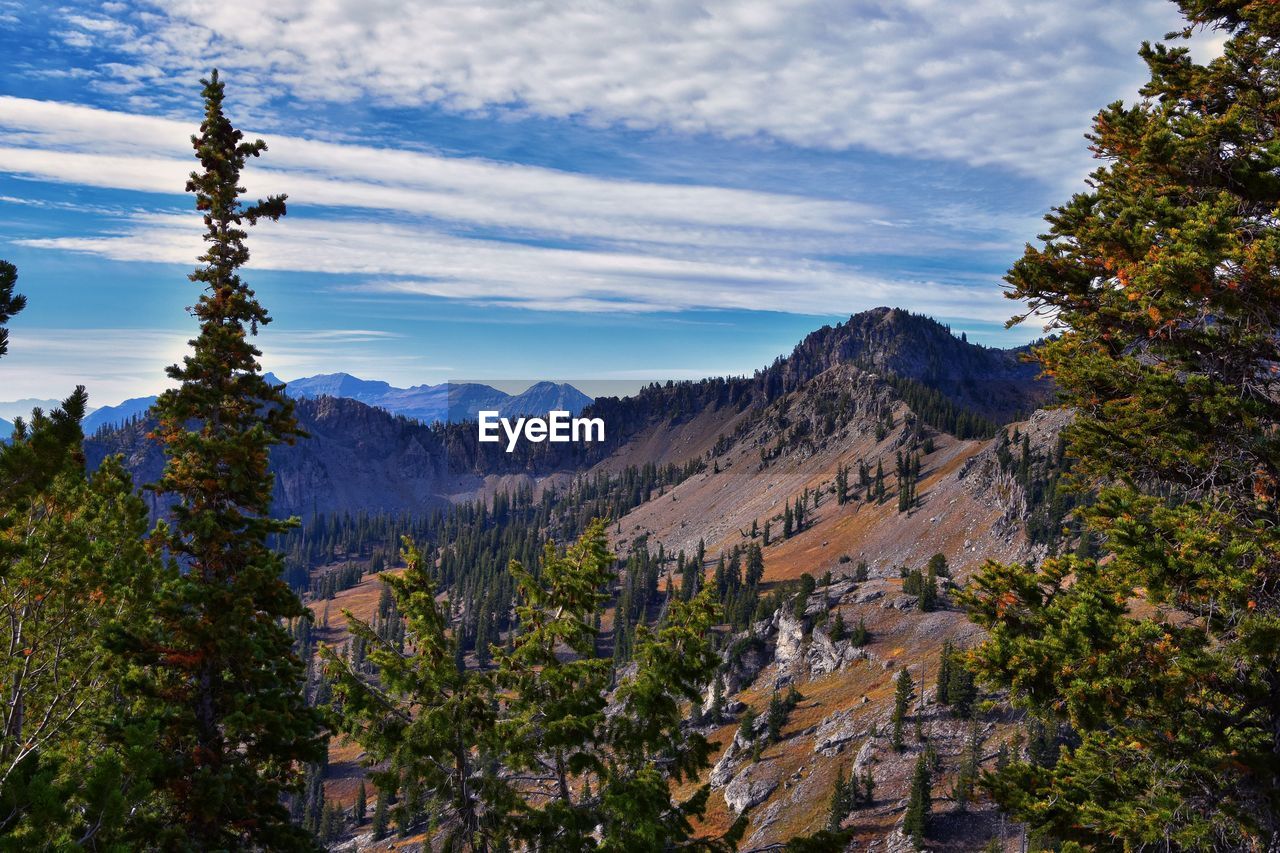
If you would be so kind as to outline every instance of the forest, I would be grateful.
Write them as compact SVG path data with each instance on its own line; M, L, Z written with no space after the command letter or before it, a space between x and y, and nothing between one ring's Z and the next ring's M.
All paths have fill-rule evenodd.
M819 330L754 376L652 384L631 398L600 398L587 411L609 425L609 439L590 446L480 447L473 424L400 425L464 474L519 478L422 511L274 513L272 454L308 441L293 400L264 378L255 337L273 318L246 278L251 234L287 216L285 196L247 199L242 171L270 151L231 123L223 76L208 73L188 184L205 243L188 282L198 331L151 413L96 441L113 450L89 465L82 427L89 394L75 387L58 407L18 420L0 451L0 716L0 850L317 850L409 842L441 851L845 851L896 839L911 849L1280 851L1280 103L1280 7L1260 0L1178 0L1188 30L1211 27L1226 38L1221 56L1199 64L1185 47L1145 44L1142 99L1103 107L1088 136L1098 163L1086 187L1048 215L1044 233L1013 262L1005 280L1019 316L1044 319L1050 336L1015 355L971 345L927 318L871 312ZM945 477L995 504L1031 559L1008 560L939 507ZM922 528L956 526L902 560L861 552L849 530ZM761 842L782 792L803 791L809 774L823 781L804 795L820 816L789 836ZM0 358L28 306L18 268L0 261ZM802 772L765 784L754 773L796 751L800 733L815 738ZM633 444L664 428L698 451L641 459ZM160 476L141 482L132 473L140 441L164 458ZM752 510L747 525L711 517L723 496ZM709 411L726 427L700 444L687 436ZM340 797L333 770L341 756L360 769ZM873 703L881 717L847 735L837 729ZM824 717L812 711L835 692L850 710ZM1067 414L1060 433L1035 418L1046 407ZM859 761L853 742L882 745L881 761ZM809 459L821 460L821 476L786 479ZM768 496L713 484L768 482Z

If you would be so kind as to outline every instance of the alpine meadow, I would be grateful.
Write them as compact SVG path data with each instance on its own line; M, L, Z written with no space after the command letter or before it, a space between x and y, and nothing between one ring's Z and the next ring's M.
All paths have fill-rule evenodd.
M1062 851L1280 853L1280 3L1270 0L823 3L457 4L156 4L72 3L54 10L0 5L0 302L0 851L421 851L425 853Z

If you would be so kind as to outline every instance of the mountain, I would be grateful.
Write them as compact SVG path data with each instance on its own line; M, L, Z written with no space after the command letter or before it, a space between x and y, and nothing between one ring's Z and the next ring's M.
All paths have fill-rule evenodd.
M1007 422L1042 405L1051 393L1047 382L1037 379L1039 368L1023 359L1028 348L1002 349L982 347L952 335L949 328L930 318L902 310L882 307L855 315L843 323L824 327L805 337L788 358L779 360L767 371L786 390L792 390L838 363L855 363L873 371L886 373L929 386L960 406L999 422Z
M105 406L97 409L83 419L82 428L86 436L91 436L104 428L117 428L134 418L144 415L157 400L157 395L127 399L116 406Z
M591 403L592 399L571 385L564 383L555 383L544 381L533 385L520 394L510 398L501 404L499 410L503 416L509 417L535 415L541 415L551 411L569 411L576 415L580 413Z
M27 398L11 401L0 401L0 417L10 421L18 417L29 419L31 412L34 408L40 408L46 412L55 409L61 405L62 400L50 399ZM88 412L94 411L93 407L87 407Z
M505 416L540 415L559 408L578 415L592 400L571 385L539 382L514 397L482 383L446 383L398 388L379 380L364 380L346 373L323 374L284 382L270 372L263 376L270 384L285 385L285 393L298 400L326 397L356 400L391 413L424 422L475 420L480 410L498 410ZM117 405L94 410L83 422L85 434L90 436L103 427L116 428L145 413L159 397L148 396L127 400ZM31 401L37 403L52 403L57 406L57 401Z
M292 396L298 398L311 398L325 396L360 400L371 405L377 405L378 400L393 390L389 383L375 380L363 380L346 373L332 373L300 378L287 383L287 392Z
M730 445L747 446L741 436L750 432L778 447L808 447L838 421L853 416L857 395L878 394L907 403L926 425L964 437L994 434L995 426L1050 399L1051 390L1017 352L980 347L954 337L944 325L900 310L883 308L861 314L808 335L790 354L751 376L653 384L628 397L589 399L571 386L542 381L516 397L477 383L448 383L404 389L339 373L290 381L287 391L298 398L298 418L313 438L273 453L280 488L275 507L279 514L363 510L412 511L473 496L510 477L536 479L628 465L683 463ZM521 443L512 454L499 444L479 444L474 426L457 422L492 407L508 415L541 413L560 407L605 420L606 441L595 444ZM794 417L775 413L781 399L812 402L815 395L830 398L816 428L777 428ZM120 451L140 466L149 457L141 437L145 429L131 435L98 437L89 456ZM152 398L142 398L96 413L88 422L114 416L119 422L145 410ZM152 478L160 472L156 461L144 466ZM331 392L365 397L334 397Z
M979 636L953 595L985 560L1031 561L1058 547L1070 505L1057 500L1052 485L1063 463L1058 442L1069 412L1042 410L1054 391L1016 351L976 347L930 319L879 308L809 334L790 354L749 376L651 384L632 396L598 398L582 410L606 421L606 441L596 445L521 443L514 452L479 442L473 423L422 422L355 399L323 395L298 400L297 415L309 438L272 451L276 514L301 516L319 539L316 555L300 567L302 589L338 571L369 569L368 514L390 513L389 532L440 509L480 497L493 499L491 525L501 524L497 494L520 492L548 512L557 495L610 482L637 483L610 528L616 554L639 548L666 554L653 590L683 585L673 555L707 549L702 576L711 584L717 560L747 546L762 546L764 569L760 606L736 633L724 633L721 718L700 724L715 749L706 826L726 828L739 813L749 817L744 849L777 849L790 838L825 828L837 772L875 775L875 803L854 812L858 849L908 850L901 818L920 744L912 734L901 751L890 743L895 673L906 667L927 698L910 712L937 758L930 836L949 850L981 849L1005 830L990 803L979 799L958 810L945 797L972 747L987 761L1022 732L1014 716L986 713L976 729L937 701L936 680L942 643L970 646ZM164 460L141 421L85 442L91 466L108 453L123 453L138 483L156 480ZM763 721L771 698L791 685L801 698L775 736L764 742L738 731L747 706ZM349 590L308 599L314 607L372 619L380 582L370 573ZM402 389L419 405L471 410L487 398L486 385ZM937 553L947 560L937 608L926 611L904 585L904 571L921 568ZM505 402L539 411L582 403L570 387L541 383ZM350 802L362 773L357 761L334 758L324 785L333 802ZM392 392L340 375L311 386L387 399ZM914 499L901 503L900 459L918 460L911 484ZM365 543L358 552L332 538L340 518ZM845 627L865 626L870 638L860 645L834 631L836 615ZM575 510L587 516L614 512L608 502L594 497ZM824 578L804 601L793 600L799 577ZM349 639L337 618L321 637L336 648ZM637 472L678 471L657 487L645 486ZM805 521L788 533L785 519L803 502ZM610 626L599 638L608 657L618 631ZM476 519L474 504L454 516L461 527ZM871 488L876 470L884 471L878 497ZM849 500L837 498L841 481L849 484Z
M287 384L286 393L298 399L326 396L357 400L393 413L428 423L440 421L454 422L477 419L479 410L496 410L507 416L543 414L555 409L565 409L577 415L592 400L570 385L539 382L520 394L513 396L485 384L452 382L397 388L385 382L363 380L342 372L294 380Z
M13 429L13 425L10 421L0 418L0 440L7 440L12 435Z

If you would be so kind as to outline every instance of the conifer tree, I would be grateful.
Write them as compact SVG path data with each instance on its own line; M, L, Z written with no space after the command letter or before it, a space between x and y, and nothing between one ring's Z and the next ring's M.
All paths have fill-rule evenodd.
M952 659L954 648L950 640L946 640L943 645L939 661L939 671L937 683L937 701L943 705L950 705L949 684L951 675Z
M864 647L870 640L870 633L865 623L865 619L860 616L858 624L850 633L849 637L851 645L856 648Z
M357 826L364 823L367 813L367 792L365 782L362 778L360 783L355 801L353 805L352 817L354 822Z
M240 174L247 160L266 150L263 141L246 142L223 113L224 86L215 71L204 84L205 117L192 143L201 165L186 184L204 218L206 250L190 279L203 287L193 311L201 326L190 355L167 372L180 385L162 394L156 405L156 436L164 446L168 464L154 489L162 499L172 499L172 525L160 524L153 537L183 568L165 588L158 616L163 624L156 689L166 700L158 719L166 769L158 782L172 812L168 842L203 849L235 847L311 848L313 842L289 818L279 799L297 781L300 766L322 752L320 716L306 706L302 691L303 666L291 651L291 638L280 621L303 616L301 604L282 579L283 561L266 543L296 523L271 518L270 448L300 435L289 399L261 376L258 350L249 338L271 319L237 271L248 261L244 225L285 214L283 195L246 206L241 201Z
M844 768L838 768L829 806L828 829L833 830L839 830L844 820L848 815L857 794L857 781L853 779L846 779Z
M975 655L981 674L1054 727L1064 723L1074 732L1052 768L1012 761L992 788L1002 806L1049 838L1093 848L1276 849L1280 842L1280 529L1279 390L1275 366L1280 360L1280 247L1276 96L1280 81L1280 11L1262 0L1179 0L1188 35L1203 28L1225 35L1221 56L1201 65L1184 46L1144 44L1140 52L1151 73L1137 104L1110 104L1096 117L1090 143L1104 164L1093 173L1089 188L1052 213L1042 246L1029 248L1008 274L1012 295L1051 315L1060 335L1035 353L1077 415L1067 440L1077 482L1098 494L1082 512L1086 535L1109 552L1106 560L1060 556L1034 567L988 565L972 584L971 613L991 634Z
M904 748L903 731L903 725L912 700L915 696L914 683L906 668L902 668L895 680L895 704L892 716L893 729L891 740L891 744L895 751L901 752Z
M18 276L16 267L8 261L0 260L0 358L8 352L8 339L9 333L7 327L9 320L23 310L26 304L26 296L15 292L16 284Z
M389 826L389 820L388 816L389 806L388 797L385 791L379 787L375 801L375 807L371 822L371 833L374 841L380 841L386 837Z
M931 778L926 755L922 753L918 756L912 778L908 802L903 820L903 831L911 840L914 847L918 850L924 849L924 840L929 830L928 823L931 807Z
M405 657L392 640L378 635L369 625L346 612L352 635L363 638L369 648L368 658L379 671L376 683L353 668L331 649L323 649L327 674L334 679L334 695L341 701L340 729L362 744L372 764L386 764L387 770L373 775L379 791L379 804L385 808L383 791L394 790L402 778L413 779L415 787L429 791L436 802L435 823L448 838L478 850L490 849L503 835L503 828L492 814L493 807L511 800L506 787L485 757L495 749L495 687L489 674L457 666L454 651L458 641L448 636L448 608L436 601L434 583L418 549L407 540L401 557L407 566L401 574L382 576L406 622L406 632L415 654Z

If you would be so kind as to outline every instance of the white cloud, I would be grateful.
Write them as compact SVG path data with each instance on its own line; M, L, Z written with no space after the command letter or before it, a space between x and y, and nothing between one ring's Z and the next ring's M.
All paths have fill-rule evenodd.
M977 297L963 274L947 284L926 280L894 281L821 258L879 251L918 256L942 250L1016 249L1019 218L987 221L977 238L970 209L940 209L935 223L901 222L869 204L719 187L616 180L485 160L268 135L268 168L254 161L244 181L253 196L282 190L291 194L294 216L254 234L253 263L260 268L363 276L363 291L423 295L487 304L515 304L532 309L587 312L736 308L830 315L885 304L906 304L918 310L984 319L1003 318L1009 311L994 288ZM191 168L188 122L0 95L0 171L46 181L165 194L179 192ZM21 240L32 247L89 253L117 260L189 264L199 252L199 218L189 214L118 211L108 216L120 224L106 233Z
M849 235L882 214L874 205L702 185L665 184L607 179L530 166L268 135L269 154L246 169L246 187L254 195L285 191L297 204L387 211L451 221L471 226L513 229L531 234L607 240L706 245L757 245L764 236L773 241L820 238L830 247L833 235ZM0 170L44 180L157 193L180 192L192 167L189 138L194 123L96 109L78 105L0 96L0 125L6 143L0 147Z
M18 323L10 331L10 351L0 362L0 397L7 399L68 394L76 385L85 384L93 406L113 405L129 397L153 393L173 383L164 374L165 366L177 363L189 352L188 342L193 334L164 329L100 328L37 328ZM376 345L399 336L385 331L355 329L283 330L273 325L263 328L255 343L263 351L262 366L287 380L333 369L332 357L335 348L341 348L344 370L393 380L452 370L451 366L423 364L417 356L388 351Z
M460 112L496 110L734 137L767 136L801 146L839 149L860 147L882 152L1002 166L1054 180L1079 178L1088 159L1081 135L1091 114L1113 97L1132 97L1144 74L1135 52L1142 39L1158 39L1180 22L1168 0L1020 0L863 0L845 4L816 0L643 0L628 3L441 0L427 4L369 0L281 0L267 5L251 0L169 0L143 12L92 16L67 23L85 37L106 38L135 57L134 65L117 68L119 83L152 87L172 79L186 85L214 64L248 84L248 100L263 103L276 93L317 102L367 100L396 105L438 104Z
M460 237L427 228L358 221L336 223L305 219L285 220L255 230L251 266L262 269L295 270L364 276L370 279L357 289L376 292L425 295L486 304L510 304L538 310L585 311L668 311L715 308L779 311L823 315L850 313L879 305L906 305L927 313L995 321L1005 319L1010 311L995 287L978 294L970 287L927 281L892 281L860 273L846 266L807 259L730 250L706 253L696 258L657 253L563 249ZM189 263L200 247L200 223L192 216L167 214L141 214L130 217L125 228L113 235L27 239L16 241L25 246L88 253L120 261Z

